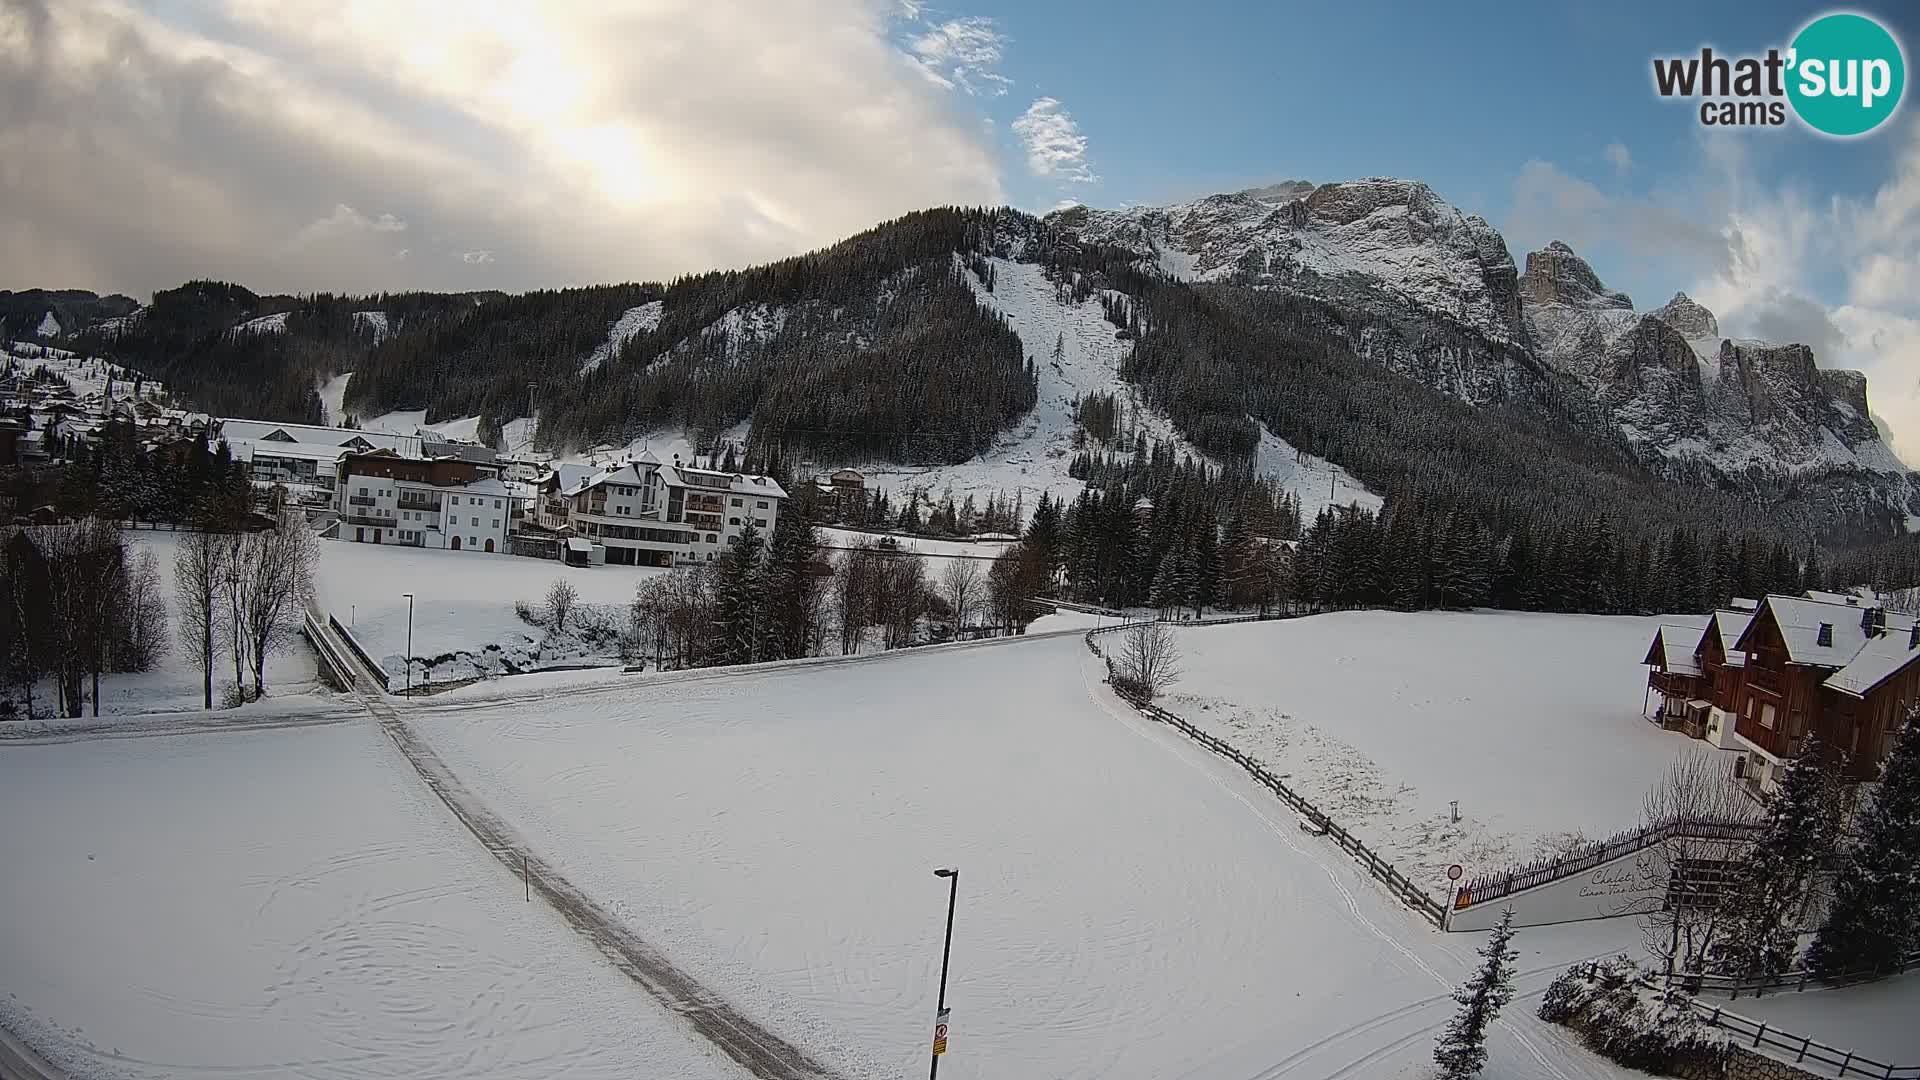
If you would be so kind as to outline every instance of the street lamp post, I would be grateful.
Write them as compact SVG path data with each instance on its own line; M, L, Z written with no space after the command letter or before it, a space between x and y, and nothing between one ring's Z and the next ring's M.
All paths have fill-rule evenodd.
M412 646L414 593L409 592L402 595L408 600L408 624L406 650L406 692L409 697L411 693L411 682Z
M936 1022L930 1069L930 1080L936 1080L939 1060L946 1047L948 1011L945 1002L959 871L956 867L935 869L935 876L949 879L950 889L938 998Z

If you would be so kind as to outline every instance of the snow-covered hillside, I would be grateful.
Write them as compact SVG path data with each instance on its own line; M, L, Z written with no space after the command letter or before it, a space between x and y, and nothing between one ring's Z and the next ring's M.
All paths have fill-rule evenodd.
M36 336L45 339L57 337L62 333L62 327L52 311L48 311L36 329Z
M971 494L982 504L989 495L1022 493L1029 511L1043 490L1057 499L1074 499L1085 485L1068 474L1077 429L1072 404L1091 392L1111 394L1127 404L1130 428L1144 433L1149 440L1172 440L1184 452L1199 456L1178 434L1171 421L1139 396L1137 388L1119 379L1119 366L1130 345L1115 337L1117 328L1105 318L1098 296L1064 304L1040 265L997 258L991 260L996 284L990 292L974 275L968 277L982 305L1002 316L1020 337L1025 354L1035 362L1039 384L1037 404L989 452L961 465L917 468L877 465L863 468L872 484L898 492L909 487L925 488L939 498L950 488L958 501Z
M252 319L239 324L232 329L235 334L281 334L286 332L289 313L281 312Z
M653 301L627 310L614 323L610 329L606 341L592 352L581 365L580 372L586 374L596 369L614 355L637 335L657 329L664 310L664 302Z
M356 328L364 328L372 335L373 343L377 345L391 335L389 318L386 312L379 310L354 312L352 318Z
M344 407L344 398L354 372L348 371L327 380L321 384L318 390L322 411L322 424L326 426L340 426L347 420L348 414Z

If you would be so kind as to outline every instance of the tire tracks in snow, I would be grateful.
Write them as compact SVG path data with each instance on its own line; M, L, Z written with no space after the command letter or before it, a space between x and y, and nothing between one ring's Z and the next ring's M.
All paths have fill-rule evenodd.
M683 1018L697 1033L754 1076L767 1080L840 1080L839 1076L787 1041L746 1016L679 967L627 925L600 906L543 857L533 852L505 821L480 802L389 702L356 670L353 692L413 769L455 817L510 873L528 875L528 887L621 971L667 1009Z

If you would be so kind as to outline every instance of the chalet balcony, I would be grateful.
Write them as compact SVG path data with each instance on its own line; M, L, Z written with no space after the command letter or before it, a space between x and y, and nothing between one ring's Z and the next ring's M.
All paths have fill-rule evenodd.
M1784 689L1784 678L1781 672L1762 667L1751 666L1746 669L1746 686L1765 692L1777 697L1782 696Z
M437 499L413 496L402 494L397 501L397 506L401 509L417 511L427 511L437 513L442 510L442 503Z
M393 518L363 514L349 513L344 519L350 524L391 528L395 526L395 522Z
M1649 675L1649 686L1664 696L1691 699L1699 696L1703 687L1700 677L1684 673L1652 671Z
M364 496L357 495L349 497L349 503L354 506L371 507L377 505L376 498L369 496Z

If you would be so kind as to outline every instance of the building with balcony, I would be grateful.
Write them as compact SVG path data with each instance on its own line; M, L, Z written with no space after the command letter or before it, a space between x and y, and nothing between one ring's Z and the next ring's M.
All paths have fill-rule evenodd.
M609 564L671 566L713 561L750 524L765 534L773 529L787 492L770 477L725 472L681 463L679 457L666 465L649 452L611 469L587 470L577 466L559 466L537 485L533 519L542 527L568 539L586 539L598 557Z
M338 540L486 553L507 552L516 495L487 465L452 457L423 460L403 457L391 450L344 453L335 466L335 508L340 518L329 535Z
M1747 758L1741 773L1756 794L1767 797L1777 790L1784 767L1816 737L1825 748L1843 753L1850 778L1873 780L1891 749L1893 736L1920 697L1920 622L1857 597L1829 594L1831 599L1768 595L1733 646L1742 656L1742 669L1735 700L1735 739Z

